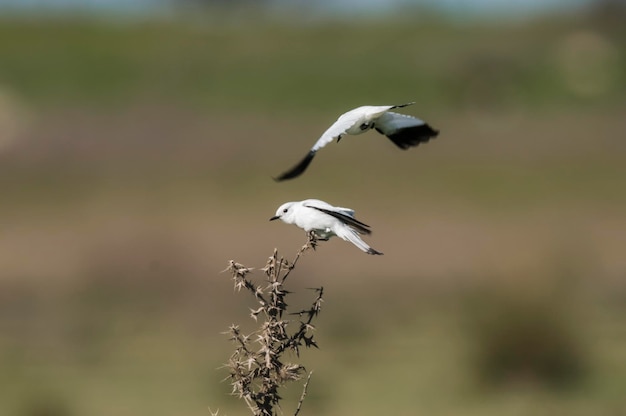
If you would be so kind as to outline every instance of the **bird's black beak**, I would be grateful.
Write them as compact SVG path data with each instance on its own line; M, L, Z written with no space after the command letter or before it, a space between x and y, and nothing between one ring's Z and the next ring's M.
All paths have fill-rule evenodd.
M274 216L270 218L269 221L272 221L276 220L280 218L280 216Z

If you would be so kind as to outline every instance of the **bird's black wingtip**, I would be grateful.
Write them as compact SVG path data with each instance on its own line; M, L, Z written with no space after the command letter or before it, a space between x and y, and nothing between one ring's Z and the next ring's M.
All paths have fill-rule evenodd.
M393 106L393 108L401 108L406 107L412 105L413 105L417 102L409 102L407 103Z
M374 255L384 255L384 253L378 251L372 248L369 248L366 252L367 254Z
M432 139L436 138L439 134L438 130L434 129L426 123L399 130L386 136L399 148L405 150L417 146L422 143L426 143Z
M315 155L316 151L310 151L298 164L291 169L285 172L279 176L273 179L277 182L280 182L285 180L292 179L301 175L307 168L313 159Z

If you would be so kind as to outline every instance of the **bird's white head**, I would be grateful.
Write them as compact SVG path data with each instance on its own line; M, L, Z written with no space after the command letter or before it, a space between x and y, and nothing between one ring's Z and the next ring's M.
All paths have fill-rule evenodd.
M295 202L288 202L281 205L277 210L275 216L271 217L270 220L271 221L279 219L286 223L290 224L294 222L294 206Z

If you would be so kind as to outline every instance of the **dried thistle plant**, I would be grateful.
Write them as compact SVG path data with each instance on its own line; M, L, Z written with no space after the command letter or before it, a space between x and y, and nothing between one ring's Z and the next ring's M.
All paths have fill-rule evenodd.
M259 328L251 334L243 334L238 325L231 325L227 333L235 345L235 350L226 365L230 373L228 377L232 386L232 394L244 400L251 412L256 416L274 416L281 400L279 389L289 382L301 380L306 370L302 365L285 361L284 354L291 351L299 358L301 347L317 347L313 333L315 329L312 322L321 310L323 287L315 288L316 296L310 308L290 313L285 299L290 292L284 288L285 282L302 254L307 250L315 248L316 240L315 235L309 235L309 240L298 252L294 260L290 262L279 256L276 249L269 258L266 265L261 269L265 276L265 284L255 284L248 276L252 270L231 260L227 269L232 274L235 288L239 291L243 288L253 295L259 306L251 309L250 317L260 324ZM312 373L310 371L303 386L303 391L294 414L298 415L306 395L308 384ZM286 315L297 316L296 320L283 319Z

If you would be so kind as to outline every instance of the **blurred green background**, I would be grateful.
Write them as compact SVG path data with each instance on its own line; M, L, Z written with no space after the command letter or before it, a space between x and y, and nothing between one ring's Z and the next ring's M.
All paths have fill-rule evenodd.
M301 414L334 415L621 415L626 414L626 85L626 32L624 8L599 2L574 13L463 19L409 8L387 18L313 19L295 15L268 16L255 8L223 8L143 17L10 14L0 20L0 414L21 416L178 415L207 414L207 407L229 415L249 413L242 402L230 396L224 364L232 351L224 332L233 322L252 332L248 311L255 303L246 293L235 293L225 268L230 260L261 268L275 247L290 259L306 240L300 229L267 221L282 202L313 197L353 209L375 232L366 240L385 256L367 256L336 238L302 257L290 283L294 310L309 305L310 287L325 286L326 297L316 336L321 350L305 351L300 360L314 373ZM397 104L417 101L403 110L441 130L438 139L404 153L374 132L325 147L302 178L279 184L270 179L295 164L338 115L356 106ZM292 414L302 386L294 383L285 393L284 414Z

